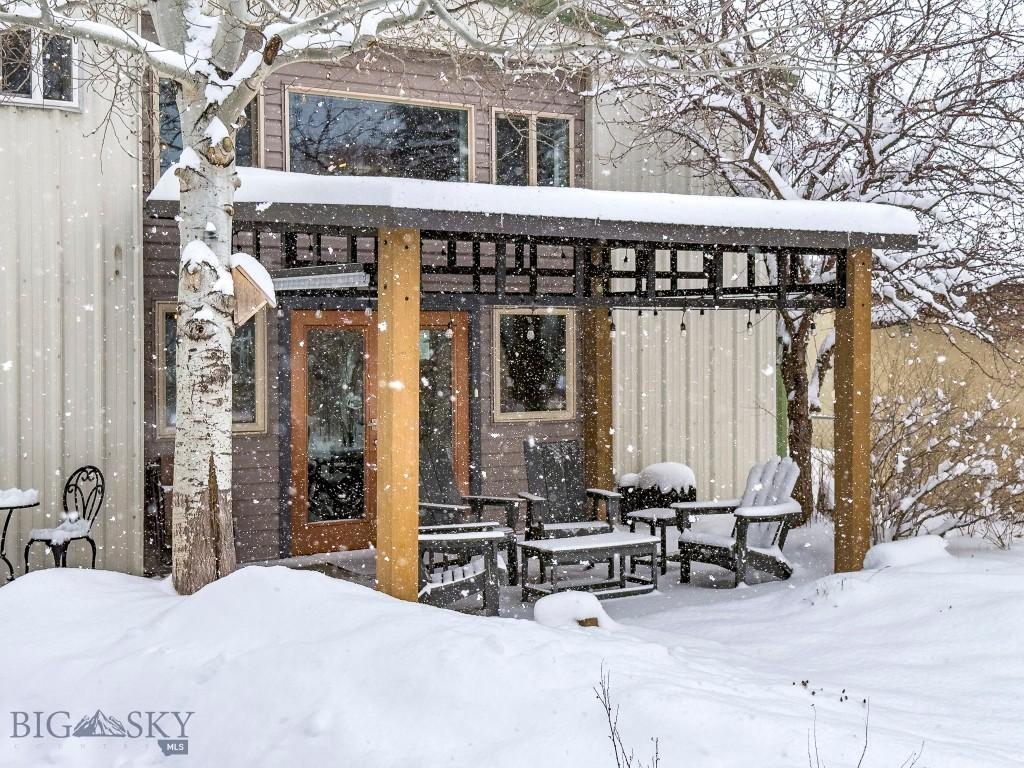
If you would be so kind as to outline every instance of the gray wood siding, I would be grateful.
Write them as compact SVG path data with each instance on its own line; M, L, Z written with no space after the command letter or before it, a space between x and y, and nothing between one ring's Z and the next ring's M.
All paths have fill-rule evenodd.
M479 62L454 62L447 56L423 53L376 52L329 67L302 64L271 77L259 99L260 119L258 142L263 168L284 169L286 134L284 122L287 87L295 87L430 101L473 107L474 162L471 177L482 184L491 181L491 122L493 109L569 114L575 121L575 184L582 185L584 177L584 111L580 85L546 76L507 81L495 70ZM242 562L276 558L287 545L281 539L281 516L289 513L281 497L282 473L291 469L280 464L280 443L285 437L279 421L288 393L279 391L280 357L287 352L279 344L279 312L271 310L267 320L267 432L259 434L236 433L234 441L234 503L238 557ZM154 326L156 302L176 299L179 247L176 223L168 219L144 221L145 249L145 453L148 458L163 457L164 482L170 485L174 438L157 436L155 363L159 339ZM495 493L514 493L525 488L522 442L530 434L540 440L581 435L579 420L525 424L494 423L492 415L490 368L491 350L491 312L481 311L481 453L484 491ZM270 269L278 267L280 254L266 235L261 240L261 256ZM151 172L154 131L144 131L147 182ZM153 126L152 110L146 125Z
M493 329L494 313L492 309L486 308L480 312L480 392L481 421L480 450L483 493L514 496L517 492L527 490L523 446L524 439L532 438L540 442L564 439L582 439L582 420L579 416L580 390L576 394L576 413L573 418L557 421L513 422L494 421L493 377L494 371ZM580 357L577 352L575 381L581 382L583 377ZM577 318L577 335L582 322Z

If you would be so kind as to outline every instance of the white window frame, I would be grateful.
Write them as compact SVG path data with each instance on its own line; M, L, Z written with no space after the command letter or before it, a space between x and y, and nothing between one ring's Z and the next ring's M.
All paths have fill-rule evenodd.
M45 33L35 30L29 30L31 37L31 55L32 71L30 80L32 91L31 97L12 93L0 92L0 106L5 104L72 111L80 111L79 56L79 45L77 39L65 35L53 34L52 37L63 37L71 41L71 65L72 99L67 101L44 99L42 95L41 49L40 40ZM13 28L0 28L0 35L17 30Z
M549 308L536 309L526 308L495 308L492 317L492 334L493 338L491 367L493 411L492 416L494 422L535 422L572 421L576 419L576 394L577 372L575 312L569 308ZM501 353L500 323L502 317L516 315L560 315L565 317L566 343L565 351L566 361L566 406L564 410L545 411L504 412L501 407Z
M154 307L154 338L156 362L155 391L156 410L155 417L158 438L174 438L176 427L166 422L166 391L167 385L166 370L167 366L164 333L166 316L177 314L177 303L173 301L156 301ZM268 404L267 399L267 310L263 309L254 316L255 372L256 405L255 422L232 422L233 433L253 434L266 433Z
M514 110L495 107L492 109L491 130L491 182L496 184L498 176L497 120L501 117L526 118L529 122L528 145L529 165L528 186L537 186L537 118L561 119L568 122L569 148L569 187L575 187L576 155L576 134L575 117L568 114L538 111Z

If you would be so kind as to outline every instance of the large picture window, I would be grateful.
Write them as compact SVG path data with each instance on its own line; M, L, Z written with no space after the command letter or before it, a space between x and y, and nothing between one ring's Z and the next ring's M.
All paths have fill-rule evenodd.
M494 112L493 154L495 183L507 185L570 186L573 180L573 123L572 118L531 114L524 115Z
M14 103L69 107L77 105L77 90L75 80L75 46L70 37L43 34L27 30L8 30L0 33L0 102L8 100Z
M575 416L575 328L573 312L563 309L556 310L498 309L494 317L494 417L496 421L564 420Z
M163 174L169 167L179 159L183 148L180 118L176 97L178 86L174 81L162 77L159 82L159 88L157 109L159 152L159 174ZM257 109L255 99L247 105L244 112L245 119L236 132L235 150L236 166L245 167L254 166L256 154L254 121L257 115Z
M232 344L232 387L233 427L236 432L261 432L266 430L266 312L261 311L236 330ZM156 303L157 365L156 387L158 437L173 436L177 415L176 359L177 318L175 302L166 301Z
M470 110L466 108L400 102L295 91L288 91L288 127L289 171L326 175L391 176L442 181L468 181L470 165Z

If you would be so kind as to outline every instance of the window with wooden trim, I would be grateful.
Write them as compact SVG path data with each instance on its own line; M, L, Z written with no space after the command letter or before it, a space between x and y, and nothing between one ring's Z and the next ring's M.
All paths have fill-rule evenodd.
M267 348L266 310L262 310L236 330L232 344L232 385L233 429L237 432L265 432L267 427L267 401L266 368ZM176 361L177 320L175 301L156 302L155 325L158 343L156 352L157 362L156 389L157 424L158 436L165 437L174 435L177 414Z
M573 312L567 309L546 309L538 310L510 308L494 310L493 378L494 421L568 420L575 417L575 320Z
M0 31L0 103L8 102L23 105L71 107L77 106L78 94L76 79L76 46L70 37L46 34L22 29Z
M494 169L493 176L495 183L520 186L528 185L565 187L571 186L573 179L573 119L569 117L535 114L521 114L494 112L493 155Z
M359 96L346 96L299 90L288 90L288 169L296 172L325 175L388 176L443 181L470 181L472 161L471 145L471 108L425 102L392 100Z
M159 145L159 174L163 174L169 167L179 159L183 148L179 111L176 99L178 84L171 79L160 78L156 102L156 132ZM235 146L236 166L243 167L258 166L256 121L258 117L257 101L255 99L246 106L235 137Z

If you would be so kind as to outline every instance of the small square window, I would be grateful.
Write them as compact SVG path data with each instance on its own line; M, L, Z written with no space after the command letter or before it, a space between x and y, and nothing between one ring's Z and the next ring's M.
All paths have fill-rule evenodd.
M71 39L67 37L34 33L28 30L10 30L0 34L0 97L5 97L13 103L46 106L72 106L76 103L75 70L75 46Z
M498 309L494 316L494 353L493 365L495 421L567 420L575 417L575 328L573 312L565 309L536 311L519 309Z
M232 389L233 427L235 432L264 432L266 428L266 312L262 311L236 330L232 343ZM174 434L177 413L176 380L176 355L177 327L176 306L174 302L156 302L156 330L161 343L157 351L157 416L158 437L168 437Z
M573 147L572 143L573 121L567 117L536 115L520 115L494 112L494 123L493 176L495 183L520 186L529 185L566 187L572 184Z

